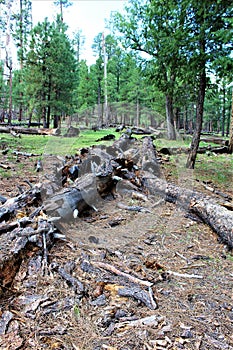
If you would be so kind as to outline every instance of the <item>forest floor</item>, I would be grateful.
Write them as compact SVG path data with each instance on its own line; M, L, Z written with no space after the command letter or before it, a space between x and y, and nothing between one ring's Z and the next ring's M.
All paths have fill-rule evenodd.
M208 226L195 220L175 205L163 202L158 205L154 205L161 198L151 198L147 201L119 195L115 199L109 198L103 200L97 212L92 211L66 226L66 240L57 240L49 252L49 263L62 266L85 285L85 293L81 298L78 292L51 268L46 275L37 270L36 251L32 251L21 265L13 284L10 288L2 288L0 295L0 333L2 326L1 314L9 310L13 316L4 335L0 335L0 349L30 349L119 350L188 349L198 350L233 349L233 256ZM40 176L34 170L35 159L21 156L13 156L8 162L11 168L10 173L0 176L1 195L12 197L19 193L19 187L27 189L26 179L33 183L40 181ZM152 287L138 284L141 289L153 294L157 307L151 307L135 298L118 295L119 289L128 286L127 276L133 276L142 281L152 282ZM177 177L176 165L167 158L163 165L163 173L167 181L190 187L190 182L184 182L181 175ZM198 179L204 178L214 185L211 173L201 169L191 180L193 189L209 194ZM146 208L146 212L132 212L118 208L121 202L131 205L140 205ZM232 187L217 183L218 189L233 197ZM111 267L126 273L126 277L111 271Z

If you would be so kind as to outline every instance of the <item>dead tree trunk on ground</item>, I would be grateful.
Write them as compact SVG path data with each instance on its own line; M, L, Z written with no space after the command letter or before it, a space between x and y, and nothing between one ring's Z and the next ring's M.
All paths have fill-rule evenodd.
M53 239L58 232L59 225L54 226L53 222L67 223L77 218L87 208L95 208L100 203L109 203L101 198L113 194L118 181L128 183L133 191L138 191L140 195L147 192L153 195L160 194L165 201L174 203L188 211L194 213L213 229L224 243L231 249L233 248L233 212L221 205L214 198L195 191L167 183L161 176L158 161L153 143L151 138L145 138L141 144L130 139L122 139L115 142L112 147L93 148L88 155L81 158L82 152L78 161L82 160L82 169L80 165L80 177L72 178L65 174L73 175L71 168L78 164L67 163L62 170L61 179L66 176L67 181L63 183L66 187L56 186L56 180L50 180L34 187L15 198L10 199L0 206L0 228L1 240L0 263L0 284L6 286L10 284L18 270L19 265L31 250L41 250L43 257L46 261L45 253L48 247L52 245ZM21 217L23 211L27 212L27 216Z

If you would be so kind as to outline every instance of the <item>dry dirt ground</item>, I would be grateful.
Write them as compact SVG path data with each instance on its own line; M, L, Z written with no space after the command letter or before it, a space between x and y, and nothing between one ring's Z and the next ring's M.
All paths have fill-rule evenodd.
M40 258L36 250L26 256L11 287L2 289L0 305L0 349L32 349L117 350L188 349L198 350L233 349L233 256L208 226L196 221L174 205L165 202L155 205L160 198L150 198L148 202L125 196L118 196L115 200L110 199L103 200L97 212L91 212L76 221L65 226L66 240L57 240L49 252L49 267L47 273L42 273ZM11 165L15 170L10 178L0 177L1 195L13 196L19 193L18 185L27 189L24 178L34 183L39 179L33 168L35 161L19 156L17 161L12 158ZM140 293L144 292L153 303L149 304L129 296L119 296L118 291L123 287L140 289ZM71 280L68 284L54 267L55 263L80 281L84 287L84 293ZM131 212L117 207L119 203L138 205L148 209L144 212ZM4 323L1 316L8 317L6 311L10 312L11 321ZM133 284L129 276L139 278L138 283ZM151 282L153 286L143 285L142 281ZM7 332L2 332L3 324L7 325ZM118 269L115 274L108 266ZM119 270L127 275L119 275Z

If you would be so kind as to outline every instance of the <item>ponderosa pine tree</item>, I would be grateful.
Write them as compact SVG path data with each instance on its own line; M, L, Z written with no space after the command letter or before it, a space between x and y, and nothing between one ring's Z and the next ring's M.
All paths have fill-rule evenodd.
M18 13L15 14L14 17L15 20L14 25L13 37L16 43L18 60L20 65L20 70L18 71L18 75L17 98L15 98L15 102L19 105L19 113L18 120L20 121L22 120L23 106L23 91L22 72L25 60L25 58L28 46L28 42L29 34L32 28L32 7L31 0L19 0L19 6Z
M207 73L221 57L229 56L231 51L230 44L232 38L230 33L232 32L232 6L230 0L221 0L214 2L211 0L206 0L202 2L199 0L191 0L188 4L186 11L187 12L186 23L187 33L188 31L186 53L188 60L187 60L189 71L194 78L197 77L198 94L196 104L196 124L190 148L190 152L187 161L186 167L193 169L195 165L196 158L199 145L203 119L204 105L207 82Z
M149 54L152 67L151 73L154 75L154 82L158 87L166 95L166 104L168 135L170 139L175 138L173 108L174 93L177 91L177 84L187 80L190 86L196 85L197 96L196 99L196 128L194 133L189 156L187 162L187 167L194 168L201 130L202 126L204 103L207 81L207 70L210 69L212 63L221 57L229 55L230 49L231 36L230 36L232 24L229 19L232 17L232 8L230 0L221 0L214 2L211 0L202 1L198 0L187 1L183 0L178 1L170 0L163 4L158 0L130 0L130 6L126 7L126 16L119 15L115 16L117 29L122 33L125 46L135 50L144 52Z
M166 113L168 136L169 139L175 139L176 137L174 122L173 105L174 93L177 83L177 78L180 74L184 58L182 53L186 35L184 27L185 12L183 7L181 1L176 1L170 0L165 3L158 0L129 0L130 5L126 9L126 15L117 14L115 17L115 24L118 30L122 33L124 46L134 50L146 53L150 58L150 63L153 69L151 69L151 78L158 88L164 93L166 100Z
M72 5L72 2L68 0L56 0L55 2L54 0L54 5L57 6L59 6L60 10L60 18L63 23L63 8L66 8Z
M67 28L63 22L58 18L56 22L50 23L46 18L43 23L39 23L33 30L30 45L30 49L26 58L26 64L24 74L26 90L28 101L34 101L35 105L31 108L36 109L38 113L42 118L44 127L49 127L50 123L50 116L54 115L54 127L56 127L58 118L63 114L72 113L73 109L73 95L76 82L76 64L75 55L70 41L65 32Z

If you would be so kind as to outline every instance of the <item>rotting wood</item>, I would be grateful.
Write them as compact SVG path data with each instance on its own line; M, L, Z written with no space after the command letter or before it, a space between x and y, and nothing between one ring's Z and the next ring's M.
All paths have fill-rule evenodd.
M7 248L2 250L3 253L0 258L0 279L3 280L3 285L10 285L23 259L25 252L33 246L43 252L43 238L47 249L51 247L53 239L59 231L59 221L67 223L71 220L78 220L84 210L88 208L96 209L106 203L102 197L111 195L111 199L114 199L114 190L117 194L118 184L130 184L130 191L137 191L143 194L149 194L148 198L159 195L162 201L172 202L181 207L189 213L193 213L212 228L229 248L233 249L233 213L216 202L213 198L189 189L179 187L168 183L158 175L159 164L153 143L151 138L144 138L143 143L129 139L124 151L120 147L122 140L117 141L113 147L113 155L107 152L108 148L102 148L93 149L84 156L80 155L79 159L68 160L71 167L81 161L84 169L79 165L79 178L74 178L69 185L69 173L63 175L65 188L62 187L62 180L59 186L54 178L34 186L17 197L8 199L5 203L0 206L0 214L2 246ZM101 267L126 278L133 283L151 286L151 282L141 280L107 264L99 263L99 267ZM46 223L46 230L42 236L38 224L41 214ZM137 163L131 160L130 153L136 154ZM20 218L17 215L25 212L25 216ZM131 148L140 148L135 153ZM147 150L149 157L145 157L145 150ZM121 189L121 196L125 191Z
M174 203L186 210L196 214L202 221L210 226L218 235L221 241L227 245L231 250L233 247L233 213L229 210L222 206L216 203L216 202L212 197L206 196L201 193L184 188L179 187L168 183L164 180L152 175L151 173L145 172L143 177L145 182L145 186L149 189L151 194L158 194L162 196L166 202Z
M37 154L24 152L17 151L13 151L13 154L17 156L32 157L37 156L41 156L41 154Z
M51 269L58 272L58 273L67 283L67 284L71 286L75 292L75 293L80 294L80 293L83 294L85 290L83 283L80 281L75 277L74 277L70 274L62 267L61 267L56 263L52 263L51 265Z
M134 287L124 287L118 289L118 295L120 296L127 297L131 297L141 302L146 305L149 309L154 310L157 308L157 304L154 299L150 291L150 294L144 290L140 289L142 288Z

